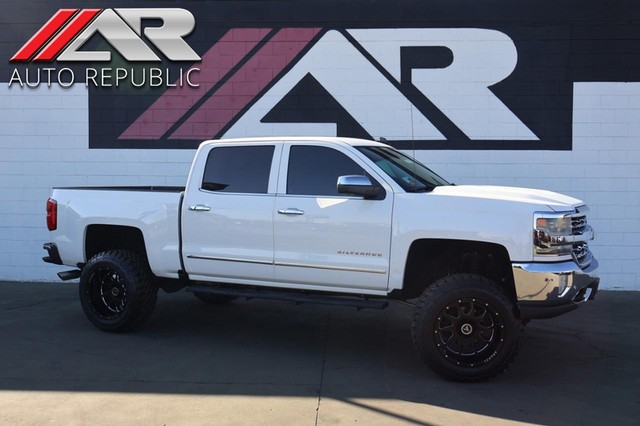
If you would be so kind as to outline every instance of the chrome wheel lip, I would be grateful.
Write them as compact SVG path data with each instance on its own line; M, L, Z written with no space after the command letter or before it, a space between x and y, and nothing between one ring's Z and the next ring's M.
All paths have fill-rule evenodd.
M438 314L435 321L433 331L433 337L439 353L450 363L464 367L476 367L486 364L495 358L504 344L505 333L503 320L495 306L481 298L466 297L450 300Z

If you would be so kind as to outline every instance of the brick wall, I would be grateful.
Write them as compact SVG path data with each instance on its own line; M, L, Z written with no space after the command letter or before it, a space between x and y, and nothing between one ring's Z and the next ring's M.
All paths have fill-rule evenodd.
M554 190L575 196L586 201L591 207L590 219L598 234L592 248L600 263L603 288L640 290L640 129L640 83L575 83L573 99L573 151L512 151L446 150L415 151L415 156L452 181L461 184L483 184L521 186ZM1 83L0 88L0 280L56 280L55 272L66 269L42 263L42 243L48 241L45 219L44 204L53 186L85 185L184 185L194 150L88 149L88 93L82 84L64 90L56 86L25 89Z
M70 269L46 264L40 259L44 254L42 245L49 237L46 227L44 206L53 186L106 185L185 185L194 150L88 150L88 93L83 84L64 89L58 86L33 88L8 87L7 83L0 83L0 280L58 280L54 272Z

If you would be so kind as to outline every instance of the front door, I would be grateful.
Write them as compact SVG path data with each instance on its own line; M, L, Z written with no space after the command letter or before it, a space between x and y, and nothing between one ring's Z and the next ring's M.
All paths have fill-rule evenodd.
M367 175L381 186L382 180L359 159L343 147L318 144L291 143L284 146L274 220L275 238L275 279L279 282L323 287L332 287L336 290L345 289L355 290L360 289L386 291L389 273L391 226L393 194L388 186L384 199L369 199L337 193L337 181L339 176L350 175Z

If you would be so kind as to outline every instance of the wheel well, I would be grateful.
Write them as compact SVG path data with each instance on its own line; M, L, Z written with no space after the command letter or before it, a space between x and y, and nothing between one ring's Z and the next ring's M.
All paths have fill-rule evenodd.
M408 254L402 290L399 295L404 299L409 299L417 297L430 285L438 279L454 273L474 273L490 279L504 288L511 299L516 301L516 296L511 264L507 250L502 245L484 242L460 240L424 239L413 241Z
M139 253L146 258L146 252L143 234L138 228L128 226L112 225L91 225L87 227L85 237L85 254L87 261L98 253L105 251L119 249L124 249Z

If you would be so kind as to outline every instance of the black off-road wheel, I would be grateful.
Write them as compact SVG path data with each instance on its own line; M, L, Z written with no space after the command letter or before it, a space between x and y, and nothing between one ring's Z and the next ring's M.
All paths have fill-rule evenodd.
M152 314L155 307L157 296L157 288L153 281L153 275L144 256L134 252L123 250L112 250L97 254L88 261L83 270L80 279L79 292L81 304L84 312L88 319L97 327L102 330L112 332L123 332L132 330L140 326L148 320Z
M482 276L470 274L453 274L435 282L423 292L416 307L412 327L413 342L417 352L423 361L436 373L448 379L466 382L485 381L504 372L513 361L518 352L522 331L522 324L514 315L514 305L502 289L492 281Z
M198 299L207 304L213 304L218 305L225 304L237 299L237 296L232 296L228 295L218 294L202 292L192 292Z

